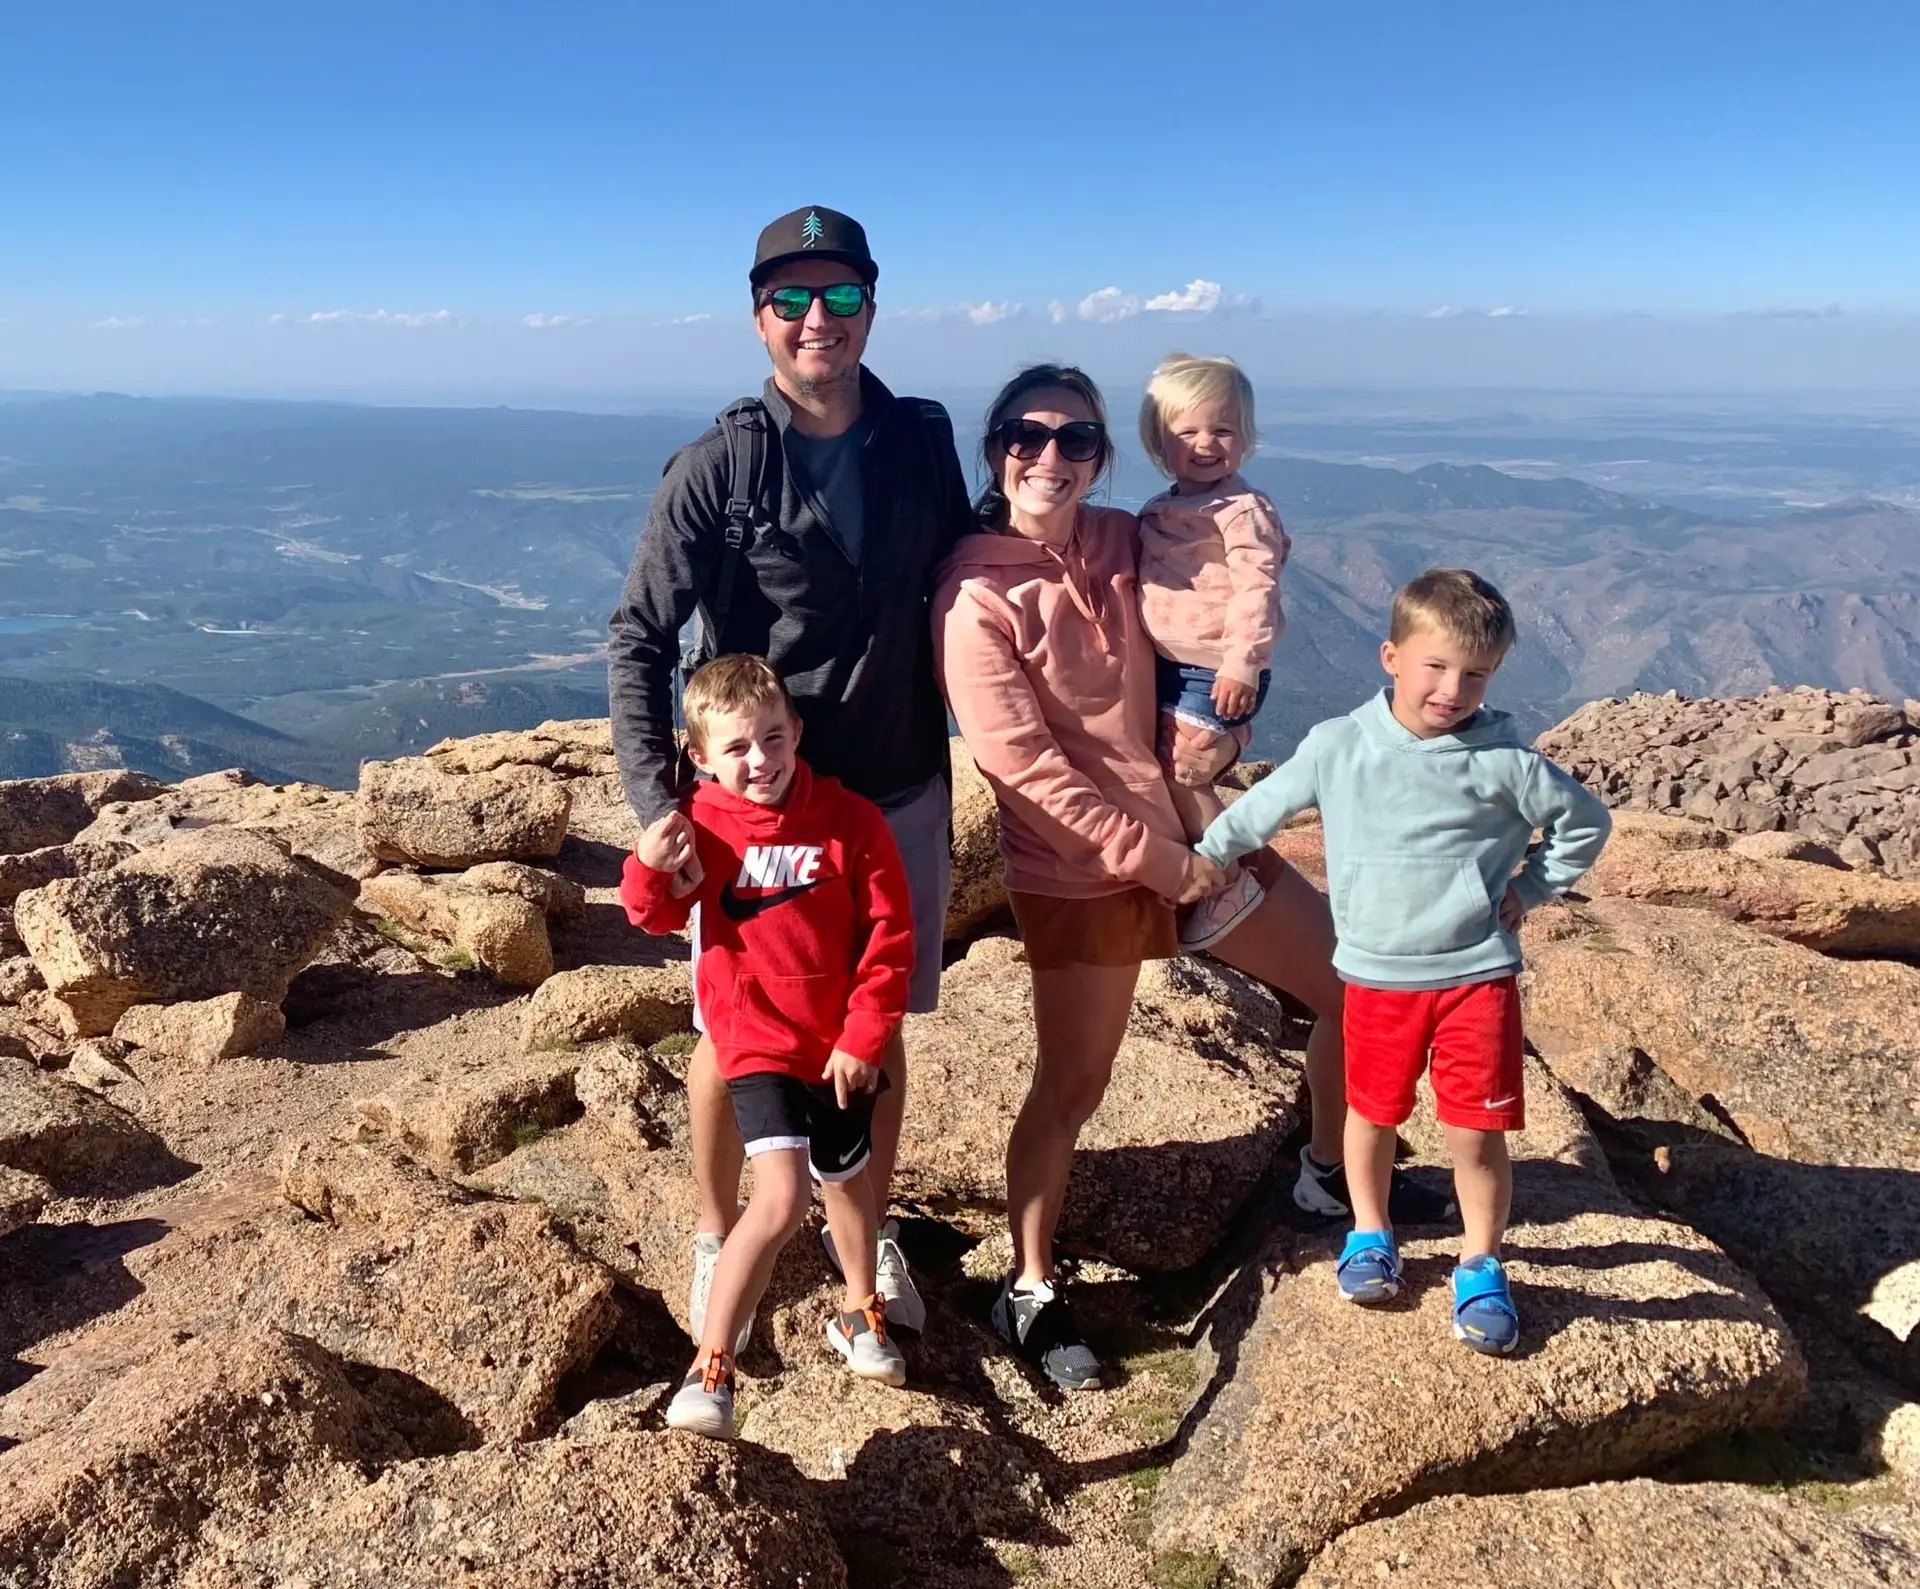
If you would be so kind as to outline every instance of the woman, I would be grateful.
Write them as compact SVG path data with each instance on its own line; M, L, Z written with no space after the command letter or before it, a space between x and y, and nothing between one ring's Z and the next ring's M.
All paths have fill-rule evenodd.
M1078 1133L1105 1094L1142 962L1179 953L1173 907L1207 896L1221 881L1219 871L1188 847L1155 753L1155 668L1136 602L1137 524L1132 514L1084 502L1113 459L1104 403L1092 380L1075 368L1042 364L1019 372L990 407L984 446L990 481L979 504L981 532L962 539L942 571L934 603L935 642L948 703L975 760L996 791L1007 886L1032 975L1038 1060L1008 1146L1007 1181L1015 1260L992 1309L995 1331L1061 1388L1098 1385L1102 1368L1076 1329L1058 1282L1052 1249ZM1347 1212L1339 1163L1344 1104L1339 1041L1340 986L1331 969L1332 931L1325 900L1296 873L1278 867L1261 908L1212 952L1307 1002L1321 1016L1307 1050L1315 1135L1295 1196L1304 1208L1334 1216ZM1410 1207L1406 1185L1396 1190L1395 1217L1411 1223L1443 1206Z

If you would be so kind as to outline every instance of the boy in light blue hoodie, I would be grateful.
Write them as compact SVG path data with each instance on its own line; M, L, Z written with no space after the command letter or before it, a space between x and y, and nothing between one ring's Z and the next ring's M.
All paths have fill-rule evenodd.
M1437 1112L1450 1150L1464 1235L1461 1261L1453 1272L1454 1334L1477 1351L1507 1354L1518 1341L1519 1320L1499 1257L1512 1195L1505 1133L1524 1126L1518 927L1526 912L1572 886L1595 862L1611 830L1610 813L1581 784L1519 740L1509 715L1481 707L1487 687L1516 637L1511 608L1493 585L1464 569L1432 569L1398 592L1381 658L1392 685L1352 714L1314 726L1293 756L1211 823L1196 849L1220 867L1267 844L1292 815L1319 807L1337 944L1332 963L1345 984L1347 1183L1355 1220L1335 1271L1342 1294L1359 1303L1385 1302L1400 1288L1400 1260L1385 1209L1399 1126L1411 1116L1417 1079L1430 1060ZM1528 855L1536 828L1544 841Z

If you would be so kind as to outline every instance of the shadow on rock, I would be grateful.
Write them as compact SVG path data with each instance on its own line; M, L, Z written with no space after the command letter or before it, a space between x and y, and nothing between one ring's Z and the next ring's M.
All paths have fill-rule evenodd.
M19 1362L19 1355L41 1340L73 1330L134 1300L145 1289L124 1264L128 1254L162 1240L170 1228L162 1219L140 1218L103 1225L32 1225L0 1241L0 1355L0 1394L10 1392L40 1371L38 1365Z

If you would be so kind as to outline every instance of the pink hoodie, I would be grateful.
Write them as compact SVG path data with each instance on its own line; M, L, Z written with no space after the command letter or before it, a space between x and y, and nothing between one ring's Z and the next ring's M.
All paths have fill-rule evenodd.
M1137 521L1126 511L1082 507L1069 544L1058 550L1013 534L978 533L961 538L940 571L933 611L936 656L947 700L971 754L997 795L1005 882L1011 889L1061 897L1098 897L1141 885L1171 899L1183 885L1190 853L1155 754L1156 711L1153 652L1137 610Z
M1152 499L1142 508L1140 575L1143 620L1159 652L1173 660L1209 669L1254 688L1284 628L1278 580L1291 546L1270 500L1234 475L1214 486L1186 495L1174 488Z

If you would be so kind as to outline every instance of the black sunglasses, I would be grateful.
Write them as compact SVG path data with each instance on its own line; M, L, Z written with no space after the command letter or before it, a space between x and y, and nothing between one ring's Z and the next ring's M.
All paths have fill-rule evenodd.
M849 282L820 287L793 285L761 290L757 296L756 308L772 307L777 317L784 321L798 321L806 315L816 297L823 301L829 313L837 318L849 318L861 312L868 302L869 289L864 284Z
M1040 458L1050 442L1057 443L1060 456L1065 461L1079 463L1092 461L1101 455L1106 443L1106 427L1098 421L1073 421L1057 428L1026 418L1008 418L996 427L994 435L1001 449L1016 460L1029 461Z

